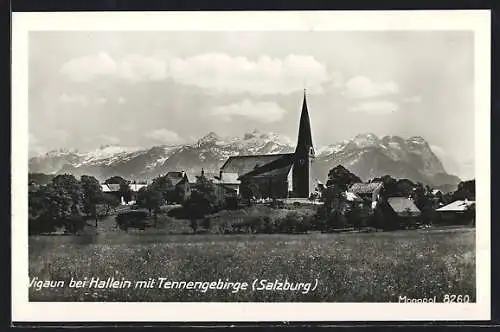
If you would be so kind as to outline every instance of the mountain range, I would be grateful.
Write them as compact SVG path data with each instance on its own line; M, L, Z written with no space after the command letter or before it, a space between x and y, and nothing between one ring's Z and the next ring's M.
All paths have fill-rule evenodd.
M116 175L132 180L147 180L170 171L183 170L190 174L199 174L202 168L207 172L216 173L228 157L234 155L245 155L286 153L293 152L295 143L275 133L263 133L256 130L244 134L242 137L221 137L212 131L194 143L187 144L154 146L150 148L136 147L126 147L107 145L93 151L83 152L62 149L52 151L29 159L29 173L63 174L68 173L78 176L86 174L94 176L100 180ZM390 175L396 178L405 178L447 191L454 190L460 181L458 177L447 173L438 157L434 153L423 137L411 137L406 139L399 136L389 136L379 137L369 133L358 135L351 139L326 146L316 147L316 157L312 166L312 174L318 180L325 182L329 170L338 165L342 165L365 181L379 176Z

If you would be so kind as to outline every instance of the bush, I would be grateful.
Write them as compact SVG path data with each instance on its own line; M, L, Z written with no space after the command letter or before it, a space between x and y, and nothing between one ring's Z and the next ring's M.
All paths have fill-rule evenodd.
M149 214L147 211L139 210L132 210L127 212L119 213L116 217L116 221L119 228L126 231L130 228L137 228L143 230L148 227L151 226L149 222Z
M81 216L75 216L65 221L65 225L66 232L73 234L75 234L83 230L86 224L85 219Z
M30 215L29 220L29 235L48 233L54 232L56 229L54 223L47 220L41 217L31 217Z
M201 223L201 227L208 231L211 229L212 223L211 218L209 217L204 217Z

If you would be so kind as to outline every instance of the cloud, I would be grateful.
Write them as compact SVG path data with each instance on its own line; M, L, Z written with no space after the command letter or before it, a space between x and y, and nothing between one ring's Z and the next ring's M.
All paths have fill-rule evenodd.
M70 79L74 81L88 81L102 77L112 77L135 82L154 80L172 79L179 84L196 86L200 88L226 93L276 94L281 93L285 94L301 90L306 86L310 92L322 93L322 84L329 82L330 78L325 66L312 56L290 55L284 58L272 58L265 55L253 60L248 58L239 56L233 57L224 53L206 53L184 58L175 57L171 58L162 58L139 55L129 55L119 60L114 59L106 53L102 52L96 55L80 57L69 61L62 66L61 72Z
M87 81L100 76L111 75L116 74L118 65L112 57L102 51L100 54L81 57L70 60L61 67L60 72L75 81Z
M163 80L166 76L166 64L163 60L135 54L129 55L117 61L106 53L102 52L100 54L81 57L73 59L66 63L61 67L60 71L72 81L83 82L104 77L109 77L120 78L129 81L136 82L154 80Z
M245 57L232 57L223 53L207 53L184 59L171 59L169 69L169 75L178 83L196 86L221 92L230 93L274 94L281 93L286 94L303 89L306 83L309 91L316 92L322 92L321 85L329 80L329 76L324 65L311 56L290 55L282 59L269 57L264 55L255 60L251 60Z
M162 129L157 129L144 133L144 137L145 137L155 142L167 144L172 144L179 143L183 142L183 140L176 132L168 130L169 129L160 128Z
M341 71L336 71L332 73L331 78L332 83L332 87L337 89L343 87L345 83L344 76Z
M399 108L397 104L389 101L365 101L367 102L362 102L351 108L351 111L356 112L362 112L370 114L378 115L382 115L389 114L396 112Z
M34 135L30 133L29 135L28 144L28 152L30 157L40 155L46 152L47 149L43 146L38 138Z
M101 105L102 105L108 102L108 99L105 97L88 97L84 95L80 94L73 94L63 93L61 94L60 94L58 99L60 103L64 104L68 104L77 105L83 107L89 106L90 104Z
M219 117L223 120L228 121L234 116L239 116L258 121L262 123L269 123L278 121L282 119L286 111L274 102L259 102L253 103L248 100L245 100L241 102L223 106L219 106L212 109L211 114Z
M421 96L417 96L419 95L415 96L409 97L403 99L403 102L408 103L420 103L422 100Z
M88 100L86 96L82 95L72 94L63 93L61 94L60 94L58 99L60 103L67 104L76 104L80 106L84 107L88 105Z
M121 140L117 137L104 134L100 134L102 135L99 135L99 142L104 145L111 144L116 145L114 144L119 144Z
M345 87L346 89L344 94L350 98L370 98L377 97L385 95L398 93L399 89L398 85L394 82L377 82L367 77L362 76L358 76L350 79L346 82Z

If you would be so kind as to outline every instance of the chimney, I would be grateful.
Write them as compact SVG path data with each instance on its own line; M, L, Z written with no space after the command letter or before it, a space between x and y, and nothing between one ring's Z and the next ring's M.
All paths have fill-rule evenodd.
M204 177L204 170L202 167L201 172L201 176Z
M219 172L219 179L222 180L222 176L223 172L221 169Z

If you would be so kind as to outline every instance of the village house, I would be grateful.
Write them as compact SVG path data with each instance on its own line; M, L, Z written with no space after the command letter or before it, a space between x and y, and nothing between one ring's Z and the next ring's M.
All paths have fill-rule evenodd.
M410 197L390 197L384 198L383 193L384 187L382 182L372 182L370 183L356 183L349 186L347 191L344 192L342 196L347 203L351 206L356 206L362 209L367 216L376 216L382 220L380 222L389 223L395 226L400 225L410 225L418 223L421 216L421 212Z
M348 196L354 201L359 201L363 203L366 208L373 210L376 208L377 204L381 202L381 192L383 188L383 182L372 182L370 183L355 183L348 187L346 194Z
M458 200L436 209L442 222L447 223L451 223L466 224L471 223L475 225L475 201L464 199L466 200Z
M171 171L166 173L166 178L171 182L174 187L174 195L172 195L171 201L177 203L181 203L185 201L189 197L191 193L191 186L189 182L189 179L185 171Z
M307 201L314 192L315 186L311 172L311 167L315 154L313 146L310 122L305 92L304 90L304 95L298 131L298 140L294 153L255 155L230 156L221 168L219 176L222 179L226 178L226 174L237 174L236 180L240 181L237 191L243 198L251 198L253 197L277 199L292 198L300 199ZM233 180L234 175L229 175L229 178ZM235 182L230 186L236 186L236 182Z
M414 203L412 199L405 197L388 197L387 200L387 205L388 209L386 209L384 216L387 220L391 220L392 224L406 226L415 225L420 222L421 212L418 208Z
M137 198L137 194L140 189L147 186L147 184L130 183L129 186L131 193L130 197L124 197L120 189L120 184L101 184L101 189L103 193L111 194L119 199L122 205L132 205L136 203Z

